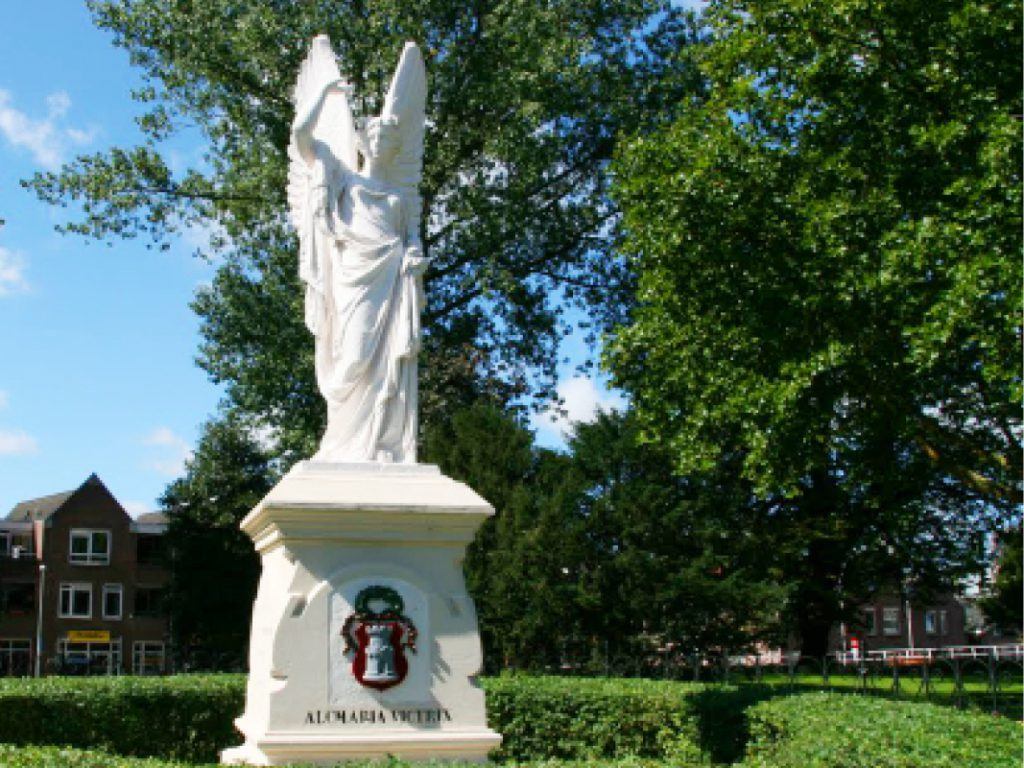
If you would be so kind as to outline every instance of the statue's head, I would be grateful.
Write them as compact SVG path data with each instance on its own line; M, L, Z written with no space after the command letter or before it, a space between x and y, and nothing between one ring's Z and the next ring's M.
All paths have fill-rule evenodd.
M361 139L361 148L365 156L379 162L387 163L394 159L400 148L401 137L399 131L398 120L394 117L374 117L367 120Z

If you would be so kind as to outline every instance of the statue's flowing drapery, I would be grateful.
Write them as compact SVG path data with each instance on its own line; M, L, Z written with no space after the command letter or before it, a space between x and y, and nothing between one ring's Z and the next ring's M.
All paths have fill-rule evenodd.
M417 399L417 356L419 349L419 319L422 297L418 278L403 270L404 246L404 220L401 197L342 174L343 185L330 185L331 199L338 207L329 213L333 231L317 230L318 254L326 257L321 266L324 295L312 304L323 314L315 320L317 381L328 405L328 425L317 457L414 462L416 458Z
M427 80L422 55L414 43L406 44L379 117L369 121L361 137L348 102L351 89L342 79L327 36L317 36L301 69L295 89L296 116L289 148L289 208L300 242L299 274L306 287L306 323L315 338L316 382L327 403L327 427L315 459L338 462L359 461L415 462L417 425L417 361L423 300L421 274L426 265L418 233L422 205L417 187L421 178Z

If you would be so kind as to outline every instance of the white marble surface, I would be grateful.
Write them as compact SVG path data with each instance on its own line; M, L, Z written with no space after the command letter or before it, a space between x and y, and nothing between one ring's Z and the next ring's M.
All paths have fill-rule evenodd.
M246 711L237 722L246 743L222 753L222 763L272 765L298 761L330 763L346 758L396 755L410 759L482 760L501 740L486 724L483 690L474 681L482 662L475 607L465 587L462 568L465 546L493 509L468 487L441 474L434 466L303 463L295 467L242 522L261 554L263 570L254 607ZM400 593L420 634L405 681L382 692L361 686L351 674L351 657L343 654L339 631L360 589L372 584L388 585Z
M423 56L414 42L405 44L380 116L369 119L360 131L348 101L353 89L343 80L328 37L316 37L298 75L294 96L296 113L289 148L288 207L300 241L299 274L305 285L305 321L315 340L315 367L318 386L327 403L328 421L316 458L328 461L416 462L417 422L417 358L420 346L420 314L424 303L422 275L427 266L419 234L422 204L418 189L421 176L425 124L426 78Z

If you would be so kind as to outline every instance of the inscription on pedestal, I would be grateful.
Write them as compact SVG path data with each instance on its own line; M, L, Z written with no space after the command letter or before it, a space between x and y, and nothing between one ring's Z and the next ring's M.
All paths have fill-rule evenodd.
M386 709L319 709L306 712L305 725L392 725L396 724L425 725L452 722L452 716L447 708L418 708Z

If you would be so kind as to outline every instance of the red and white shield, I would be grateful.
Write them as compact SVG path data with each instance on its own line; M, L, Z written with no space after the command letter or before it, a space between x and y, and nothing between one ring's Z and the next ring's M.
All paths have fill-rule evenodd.
M352 672L357 681L364 686L378 690L384 690L400 684L406 677L409 665L405 653L406 648L414 653L417 632L411 621L402 614L404 602L395 590L389 587L375 585L364 589L357 595L355 603L356 611L348 617L342 629L345 646L344 653L354 653Z

